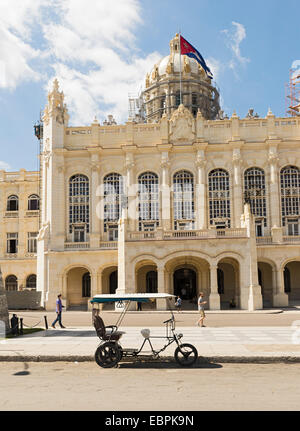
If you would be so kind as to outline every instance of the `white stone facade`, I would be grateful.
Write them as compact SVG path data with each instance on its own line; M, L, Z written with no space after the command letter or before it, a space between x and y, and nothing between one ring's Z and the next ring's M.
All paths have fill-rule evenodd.
M182 105L153 123L137 123L130 121L125 124L101 125L96 120L88 127L69 127L67 110L56 80L49 94L43 120L43 150L41 155L40 190L41 208L36 260L15 259L21 269L20 278L37 267L37 290L42 291L42 306L54 310L56 295L61 292L67 308L87 307L91 296L97 293L119 292L166 292L182 296L185 308L196 308L195 299L202 290L211 309L228 308L232 302L236 308L252 310L273 306L286 306L300 300L300 237L299 233L300 201L300 117L276 118L270 110L264 118L240 118L234 113L230 119L206 120L199 109L196 117ZM19 216L20 229L33 229L22 212ZM13 270L3 258L1 262L4 277ZM162 309L164 305L159 302L152 304L152 308ZM2 186L8 187L9 180L2 179ZM20 192L23 200L29 190Z

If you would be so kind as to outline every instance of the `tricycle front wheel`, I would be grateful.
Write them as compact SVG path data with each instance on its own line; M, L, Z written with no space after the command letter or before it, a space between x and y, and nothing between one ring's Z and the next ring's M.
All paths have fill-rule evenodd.
M197 361L198 355L197 349L192 345L190 344L184 343L186 344L182 344L176 348L174 355L176 361L179 365L184 366L191 366Z
M105 342L98 347L95 353L95 360L98 365L104 368L111 368L117 365L120 360L121 360L122 356L122 350L120 346L116 343L112 342Z

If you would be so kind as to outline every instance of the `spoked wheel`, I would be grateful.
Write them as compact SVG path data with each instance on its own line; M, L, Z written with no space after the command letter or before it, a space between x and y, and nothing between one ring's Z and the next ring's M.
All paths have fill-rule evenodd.
M176 348L174 355L175 359L179 365L184 366L189 366L193 365L196 361L198 357L198 353L196 348L193 345L189 344L182 344Z
M100 345L97 349L95 353L95 360L98 365L104 368L110 368L116 366L122 357L122 350L120 346L116 343L112 342L107 342L105 343Z

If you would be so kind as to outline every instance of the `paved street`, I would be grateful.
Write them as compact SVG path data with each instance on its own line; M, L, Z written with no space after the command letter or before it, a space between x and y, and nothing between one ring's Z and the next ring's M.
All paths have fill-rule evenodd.
M300 364L203 364L191 369L180 369L173 363L150 363L133 364L123 363L119 368L109 369L102 369L94 363L15 363L2 363L0 369L0 410L102 410L115 411L126 410L130 411L149 410L155 411L164 410L273 410L299 410L300 402Z
M296 320L300 319L300 308L293 308L281 310L261 310L253 313L244 311L206 311L206 316L205 324L209 327L245 327L254 326L258 327L269 326L290 326ZM123 321L123 326L162 326L162 322L170 317L169 312L149 312L143 311L141 312L128 312ZM56 313L52 311L42 311L10 310L10 317L12 317L12 313L16 313L19 317L23 317L24 324L27 326L40 326L44 327L44 316L47 316L49 326L56 317ZM65 326L80 327L91 325L91 311L64 311L62 319ZM200 317L197 311L192 312L174 313L176 320L178 326L194 326L195 321ZM118 312L100 312L106 325L115 324L118 318Z

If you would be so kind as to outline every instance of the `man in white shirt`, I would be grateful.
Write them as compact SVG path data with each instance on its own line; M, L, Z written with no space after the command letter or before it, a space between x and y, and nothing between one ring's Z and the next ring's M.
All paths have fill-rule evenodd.
M198 307L200 314L200 318L197 322L197 325L201 327L205 327L205 325L203 323L205 316L206 318L204 310L204 305L207 304L207 301L204 301L204 296L203 292L200 292L198 300Z

